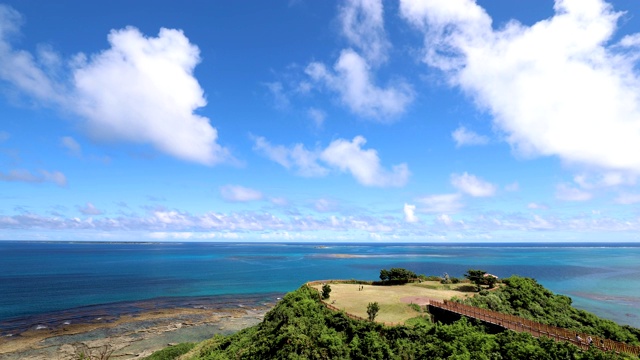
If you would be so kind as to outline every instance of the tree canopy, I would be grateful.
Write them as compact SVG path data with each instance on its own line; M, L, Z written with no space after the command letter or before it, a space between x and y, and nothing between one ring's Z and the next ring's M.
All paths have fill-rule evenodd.
M380 272L380 278L383 282L387 281L400 282L408 282L409 280L418 278L418 276L415 272L402 268L391 268L390 270L382 269Z

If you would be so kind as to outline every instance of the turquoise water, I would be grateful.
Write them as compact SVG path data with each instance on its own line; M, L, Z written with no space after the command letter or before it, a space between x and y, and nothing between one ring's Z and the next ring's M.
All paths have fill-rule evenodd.
M247 300L259 302L262 295L265 299L293 290L308 280L348 278L376 280L381 268L403 267L422 274L462 276L468 268L480 268L503 278L515 274L536 278L540 283L554 291L572 297L576 306L621 323L640 328L640 244L327 244L197 243L81 243L24 242L0 242L0 332L8 333L16 323L32 327L48 316L60 321L77 313L115 308L123 312L136 308L135 301L167 304L191 301L199 297L222 302Z

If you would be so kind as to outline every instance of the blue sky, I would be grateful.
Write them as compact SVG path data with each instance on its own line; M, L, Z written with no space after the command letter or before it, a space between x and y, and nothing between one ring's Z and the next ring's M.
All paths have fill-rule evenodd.
M573 0L481 1L294 1L92 2L71 0L62 2L11 1L0 4L0 239L52 240L257 241L410 241L431 242L526 241L640 241L640 3L628 1Z

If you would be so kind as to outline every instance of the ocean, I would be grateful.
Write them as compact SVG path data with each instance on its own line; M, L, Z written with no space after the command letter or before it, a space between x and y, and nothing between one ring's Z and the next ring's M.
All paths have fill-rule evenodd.
M30 328L53 327L62 323L77 322L98 316L115 316L153 308L183 305L245 303L249 305L273 300L311 280L334 279L377 280L381 268L405 267L419 274L461 276L469 269L482 269L503 278L515 274L534 278L554 292L570 296L575 306L620 323L640 328L640 244L626 243L552 243L414 244L352 243L348 244L270 243L125 243L0 241L0 334L7 335Z

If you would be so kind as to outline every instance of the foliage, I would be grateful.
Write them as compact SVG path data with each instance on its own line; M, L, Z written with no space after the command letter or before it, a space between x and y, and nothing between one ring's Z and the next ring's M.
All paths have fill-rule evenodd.
M322 287L322 292L321 296L323 300L329 299L330 298L331 288L329 284L324 284Z
M610 320L602 319L591 313L571 307L572 301L568 296L554 294L549 290L545 288L534 279L515 276L501 280L504 285L494 291L482 292L471 298L464 300L467 304L500 312L515 315L542 323L623 342L640 345L640 330L627 326L621 326Z
M391 282L400 284L409 282L409 280L418 278L418 276L415 272L402 268L391 268L390 270L382 269L380 272L380 277L381 281L386 282Z
M155 352L151 355L145 358L145 360L173 360L186 353L195 347L196 343L179 343L181 344L174 345Z
M408 305L410 307L417 312L421 312L422 310L422 308L417 304L412 303Z
M262 323L229 336L217 336L199 344L181 359L482 359L625 359L625 355L606 354L595 349L585 352L570 344L535 338L527 334L507 331L494 335L486 333L483 328L463 319L450 325L432 323L426 318L416 318L412 326L387 327L374 322L352 320L343 313L329 310L319 302L320 293L304 286L286 295L265 317Z
M494 287L497 281L497 278L483 270L479 270L469 269L463 276L476 285L478 293L482 290L482 285L486 285L490 288Z
M423 274L419 274L417 278L423 281L443 281L443 278L439 277L441 276L430 275L428 276Z
M374 321L380 308L378 303L376 302L372 302L374 303L369 303L367 306L367 312L369 321Z

